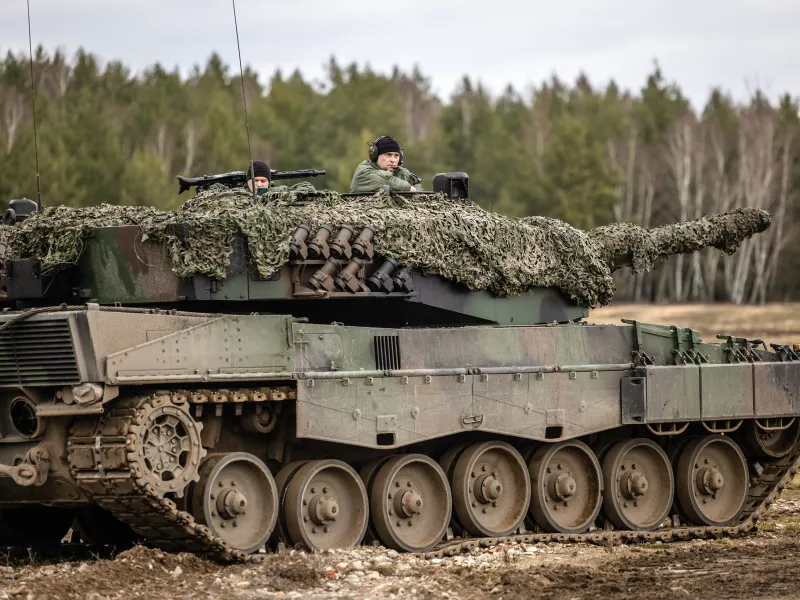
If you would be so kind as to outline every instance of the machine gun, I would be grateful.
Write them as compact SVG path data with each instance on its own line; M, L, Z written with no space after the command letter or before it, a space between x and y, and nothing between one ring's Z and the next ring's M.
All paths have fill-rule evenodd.
M178 195L179 195L193 187L197 187L198 191L205 189L214 184L221 184L230 187L239 187L245 184L247 176L246 172L242 171L236 171L214 175L206 175L199 177L190 178L182 176L177 176L179 183ZM279 171L271 170L271 181L314 177L327 174L325 170L317 170L309 169L307 170L285 171Z

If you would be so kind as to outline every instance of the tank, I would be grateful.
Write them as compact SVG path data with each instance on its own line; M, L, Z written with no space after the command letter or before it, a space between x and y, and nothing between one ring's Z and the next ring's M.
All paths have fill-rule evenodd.
M252 268L253 245L240 234L233 236L226 277L176 275L170 251L133 224L94 228L74 265L48 274L40 256L6 258L4 309L0 317L0 542L7 545L57 544L71 527L85 543L124 545L135 542L227 560L253 560L261 552L292 545L314 551L373 543L431 557L502 542L677 540L744 535L751 530L796 471L800 460L800 354L796 348L723 335L706 342L694 330L625 320L624 325L588 325L588 308L556 287L534 287L509 297L474 288L381 254L379 226L341 223L316 227L300 223L286 241L289 258L266 278ZM467 187L462 173L439 176L440 191L463 199ZM616 267L634 259L615 257Z

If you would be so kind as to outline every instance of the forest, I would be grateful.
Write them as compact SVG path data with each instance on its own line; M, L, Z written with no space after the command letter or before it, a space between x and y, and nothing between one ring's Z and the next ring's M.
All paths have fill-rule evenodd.
M657 63L639 90L621 90L613 81L599 84L582 75L574 83L552 79L522 91L509 86L499 95L491 95L480 82L464 78L449 99L435 96L431 82L419 69L383 73L329 59L324 80L308 80L300 72L271 74L265 83L248 67L243 77L215 54L185 76L156 64L140 73L82 50L71 56L39 47L34 53L33 68L42 204L80 206L103 203L149 205L165 209L177 209L189 194L177 195L176 175L190 176L246 169L249 158L242 93L247 102L253 158L266 160L273 169L325 169L328 175L311 181L317 187L347 192L355 165L366 158L367 144L381 134L396 136L405 149L405 164L429 186L435 172L466 171L470 177L470 197L485 208L511 216L543 215L558 218L584 230L618 220L651 227L748 206L763 208L773 215L773 225L764 233L749 240L731 257L714 250L672 258L647 275L619 271L617 299L642 302L712 302L757 303L800 299L800 249L797 245L800 172L799 100L786 93L773 103L757 89L746 102L735 102L724 89L712 89L703 108L695 109ZM37 198L29 56L8 52L0 64L0 199Z

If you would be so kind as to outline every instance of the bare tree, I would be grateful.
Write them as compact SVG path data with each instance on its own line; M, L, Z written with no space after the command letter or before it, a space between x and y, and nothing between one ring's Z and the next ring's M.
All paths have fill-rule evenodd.
M184 157L183 173L191 173L193 168L200 140L197 122L191 118L185 125L183 129L183 136L185 159Z
M167 122L161 122L156 129L155 138L151 146L151 152L160 159L160 166L163 174L167 175L171 169L174 150L174 144L172 138L169 133Z
M709 155L704 178L707 180L706 210L707 214L716 214L728 211L732 206L733 196L729 173L731 169L728 158L731 151L727 146L725 133L719 123L709 123L706 139ZM713 301L715 297L715 291L721 254L713 249L706 249L704 254L702 267L705 285L704 296L707 301Z
M645 228L649 228L651 224L656 187L655 170L652 163L652 157L649 161L645 155L639 174L638 196L640 209L639 210L640 217L639 224ZM637 277L634 289L634 297L635 301L640 302L647 298L651 297L652 277L645 273L639 273Z
M0 89L0 106L2 117L3 132L6 140L5 149L6 153L11 152L16 140L21 125L22 125L26 112L25 94L19 90L3 85Z
M775 171L775 118L770 108L756 107L743 111L739 119L738 162L738 177L737 182L740 205L769 210L771 203ZM765 232L744 242L736 254L725 258L726 287L730 300L738 304L744 302L747 295L747 285L754 270L756 279L762 276L771 245L774 241L774 231L771 227Z
M639 134L635 121L629 117L626 124L627 134L617 139L610 139L607 143L609 158L618 171L624 175L619 189L620 193L619 201L614 207L614 218L618 221L638 221L641 219L635 219L634 210L634 202L636 187L636 158Z
M669 135L667 143L667 162L676 185L676 197L679 209L678 217L681 222L688 221L690 213L691 188L693 169L694 139L693 130L695 123L692 115L686 115L677 121ZM673 298L679 302L685 300L687 290L684 284L684 255L678 255L675 259L673 282Z
M696 220L702 218L705 213L706 189L705 175L707 155L706 128L704 122L696 122L695 127L696 132L694 137L695 141L693 145L693 168L694 192L691 218ZM705 287L700 253L691 254L691 265L689 270L687 284L689 298L695 299L700 298Z
M795 132L790 126L781 137L778 152L779 156L775 157L780 174L770 206L773 218L773 226L758 238L755 269L756 275L749 301L753 303L757 302L762 304L766 302L767 289L774 279L780 251L784 248L784 235L787 209L789 204L790 192L791 159Z
M61 51L57 51L54 55L52 60L46 70L43 79L43 87L49 98L57 99L62 118L66 113L66 106L64 101L69 85L72 73L72 69L65 56Z
M638 125L632 114L632 103L628 100L626 107L628 115L624 134L617 139L608 141L607 145L610 161L623 176L619 191L619 201L614 207L614 220L621 222L631 222L648 228L652 212L652 203L655 189L652 183L652 172L647 164L640 164L646 159L646 155L640 156L640 134ZM623 284L627 297L638 302L642 300L643 286L647 273L634 273L626 269L622 274Z

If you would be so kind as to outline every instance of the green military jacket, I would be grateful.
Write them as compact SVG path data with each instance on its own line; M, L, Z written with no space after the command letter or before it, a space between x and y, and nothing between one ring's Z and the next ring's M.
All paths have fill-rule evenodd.
M419 190L420 178L404 167L400 166L393 173L387 170L381 170L375 162L370 160L364 160L356 169L351 184L350 193L373 193L382 190L385 185L389 185L391 191L409 191L412 186Z

